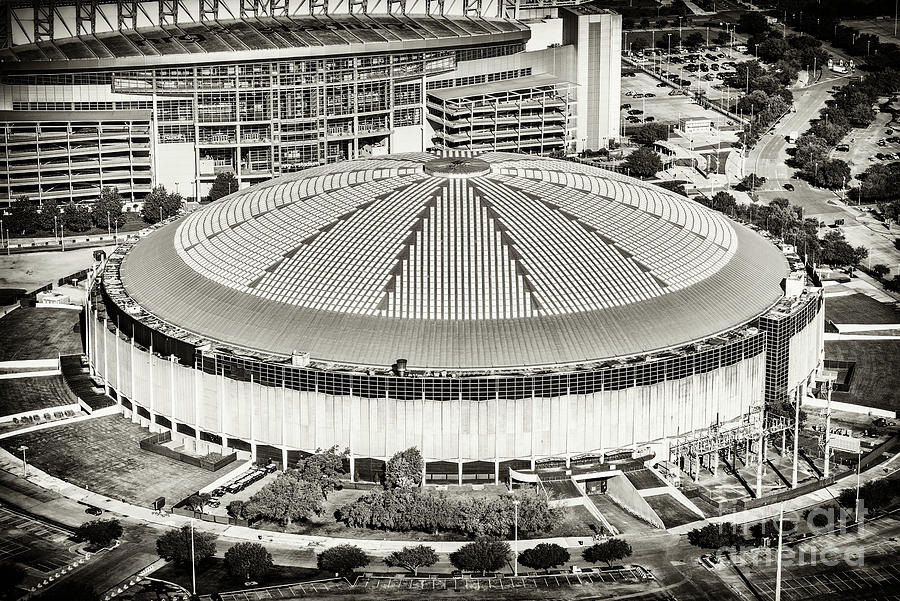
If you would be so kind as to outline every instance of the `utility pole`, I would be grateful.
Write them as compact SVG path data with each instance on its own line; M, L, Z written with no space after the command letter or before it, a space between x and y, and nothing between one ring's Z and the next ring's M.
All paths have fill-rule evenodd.
M798 481L798 464L799 442L799 432L800 410L801 401L805 391L805 379L803 384L796 389L795 394L795 412L794 429L793 452L792 477L792 488L796 488Z
M831 404L832 390L831 379L826 380L827 394L825 433L824 432L825 438L824 451L825 455L824 460L824 477L827 478L830 476L830 472L831 434L830 430L831 418Z
M191 518L191 556L192 578L192 595L196 596L196 584L195 561L194 538L194 520L195 519Z

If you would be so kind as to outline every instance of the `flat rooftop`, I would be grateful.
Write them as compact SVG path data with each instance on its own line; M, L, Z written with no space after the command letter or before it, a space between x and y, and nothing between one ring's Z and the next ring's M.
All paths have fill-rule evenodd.
M429 91L428 95L445 101L454 100L505 92L510 92L546 86L561 85L573 85L550 74L537 74L530 76L499 81L451 88L439 89Z

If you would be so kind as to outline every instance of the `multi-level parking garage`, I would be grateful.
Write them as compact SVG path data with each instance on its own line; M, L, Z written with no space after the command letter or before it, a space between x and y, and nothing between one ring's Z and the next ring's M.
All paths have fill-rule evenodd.
M683 197L624 176L573 163L500 152L454 158L412 153L341 163L288 175L233 195L120 248L106 261L90 307L88 343L93 368L105 378L126 415L154 428L169 428L190 447L236 450L251 457L282 462L333 444L349 448L356 477L372 477L386 457L413 444L422 450L431 476L496 479L511 467L526 467L544 459L563 461L664 441L713 424L738 420L766 399L777 399L811 377L821 358L823 321L821 292L784 282L790 269L779 249L746 228Z
M514 19L515 6L487 0L390 0L386 2L319 0L163 0L56 0L16 0L0 5L0 97L1 125L11 136L0 171L0 209L22 194L40 202L46 199L88 201L97 197L103 185L117 185L129 200L139 200L151 185L162 184L188 198L203 198L218 173L234 172L240 189L288 172L344 160L432 148L497 149L544 153L602 146L617 135L618 75L620 17L605 11L573 15L557 47L524 53L531 34L528 25ZM118 155L97 152L88 178L77 160L66 182L44 139L66 126L68 136L80 136L81 126L67 122L93 119L102 133L119 127L123 119L112 111L136 111L138 122L124 144L149 146L149 159L139 153L140 177L123 180ZM467 86L489 84L503 119L493 124L477 124L465 142L458 136L460 123L454 112L454 130L427 118L429 90L440 98L461 87L456 99L472 95ZM606 67L589 70L575 60L588 50ZM37 139L35 147L22 146L15 137L24 133ZM558 11L554 3L571 4L568 0L549 0L541 10ZM595 121L611 107L614 119L606 124ZM523 126L511 126L508 118L523 115ZM21 170L36 172L22 182ZM586 90L577 100L576 89Z

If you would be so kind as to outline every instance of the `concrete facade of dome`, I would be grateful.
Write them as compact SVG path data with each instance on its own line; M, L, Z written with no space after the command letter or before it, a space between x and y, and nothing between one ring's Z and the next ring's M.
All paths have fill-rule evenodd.
M424 170L434 155L416 154L332 166L290 177L233 196L161 228L109 257L89 308L88 346L92 368L104 378L126 416L156 430L172 429L173 437L199 452L236 450L243 457L289 465L303 454L336 444L350 449L353 478L377 479L388 457L413 445L422 450L429 482L500 481L510 469L533 467L542 460L565 462L646 445L662 453L667 441L721 423L742 419L752 408L810 381L822 359L824 318L822 290L808 289L793 297L783 297L784 258L772 245L755 234L678 196L629 178L572 163L518 155L488 154L477 157L491 168L463 178ZM433 239L449 245L464 238L491 239L516 253L493 253L489 265L518 266L508 271L534 284L488 291L496 297L541 299L558 285L578 290L578 260L551 222L558 218L628 255L615 260L640 262L665 283L683 282L683 287L648 298L619 298L622 304L597 310L582 304L555 315L538 314L552 303L520 307L522 317L448 313L440 316L361 314L348 305L333 308L317 296L315 308L261 297L246 282L262 281L248 266L260 260L269 268L285 255L300 256L298 249L322 244L320 256L355 257L386 281L408 274L387 261L383 269L370 253L353 254L375 233L354 232L354 214L393 240L383 255L401 262L416 254L403 251L420 240L402 220L379 222L369 211L402 206L397 196L408 190L417 216L438 210L440 193L415 196L416 185L405 178L457 190L449 212L488 205L503 237L483 228L478 220L448 219L464 229ZM523 178L532 197L519 198L522 216L544 206L529 222L510 224L498 196L517 190ZM324 213L330 195L347 189L347 177L355 178L359 192L381 183L380 198L355 197ZM286 283L329 274L331 270L274 270L262 272ZM398 290L356 284L342 288L345 297L375 289L374 310ZM672 240L696 240L709 255L706 270ZM219 259L220 273L188 254L204 249ZM412 368L399 375L385 366L404 357ZM595 249L587 257L601 267L613 259ZM667 241L668 247L629 247L656 238ZM640 220L641 227L624 228L622 214ZM482 199L460 192L470 185L484 191ZM540 280L540 270L556 265L551 279ZM329 242L326 234L346 226L340 238ZM552 185L565 192L547 204ZM248 262L231 263L229 257L242 253ZM556 262L536 262L544 252ZM301 229L317 218L313 233ZM538 238L521 243L532 230Z

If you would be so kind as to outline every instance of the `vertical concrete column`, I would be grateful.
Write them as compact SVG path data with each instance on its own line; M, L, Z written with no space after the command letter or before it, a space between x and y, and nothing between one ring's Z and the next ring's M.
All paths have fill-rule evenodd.
M108 318L104 318L103 327L103 365L104 369L103 373L104 391L105 395L109 395L109 383L108 376L109 372L108 367L108 345L109 341L108 330Z
M719 465L720 461L719 454L719 450L715 450L712 457L713 462L713 466L712 473L715 478L718 474Z
M222 443L223 455L228 454L228 439L226 433L226 426L225 419L226 415L225 408L225 380L224 369L220 375L219 373L216 356L215 363L215 371L218 382L218 395L220 434Z
M570 405L571 401L570 392L570 388L567 382L565 400L566 398L565 407L565 463L566 469L570 469L571 465L570 440Z
M90 290L88 286L88 281L85 284L86 293L83 312L84 322L84 345L85 353L88 358L88 363L89 371L92 375L92 364L94 359L92 354L91 343L91 325L92 313L90 299Z
M287 430L286 421L286 388L285 381L282 379L281 402L281 433L282 455L282 471L286 471L288 462L288 453L286 435ZM351 441L352 439L352 418L350 421ZM351 400L352 398L352 389L351 391Z
M201 446L200 431L200 410L202 395L203 363L202 351L199 351L199 365L195 365L194 374L194 384L193 407L195 439L195 450Z
M249 394L250 400L250 434L251 456L251 461L256 463L257 459L256 427L256 407L253 380L253 375L251 371L250 378Z
M423 459L422 483L425 483L427 476L427 461L425 453L425 407L426 403L425 392L425 386L422 386L422 392L420 400L421 402L421 410L419 415L421 422L419 430L420 436L420 449Z
M531 470L535 470L535 461L536 459L535 446L536 414L536 399L534 389L534 377L532 377L531 410L531 443L530 454Z
M116 397L117 405L122 406L122 390L123 388L121 380L120 361L120 349L119 351L120 343L119 330L117 326L114 326L115 330L114 340L115 346L115 353L116 389L117 394Z
M136 403L136 386L135 381L136 377L135 346L133 333L132 329L132 336L130 339L130 396L132 404L132 412L131 419L133 423L139 423L139 418L137 414Z
M457 449L458 471L458 485L462 484L463 463L462 454L462 446L461 435L462 427L461 423L462 419L462 406L463 402L462 391L460 388L459 396L457 400Z
M148 408L150 416L150 431L154 432L156 422L155 417L155 385L154 387L155 380L154 357L152 344L151 344L148 358L149 362L149 408Z
M97 342L97 335L98 337L97 327L99 320L99 315L95 307L93 317L91 320L91 338L93 361L90 362L91 370L91 375L97 375L96 363L99 359L99 348Z
M170 405L171 409L170 414L170 418L172 421L172 430L174 435L176 429L174 420L176 399L175 396L175 367L178 359L172 354L169 359L170 367Z
M763 409L760 414L760 428L758 441L757 458L756 487L756 497L758 498L762 496L762 489L763 467L765 456L765 450L766 442L764 430L765 418L765 410Z
M495 485L499 485L499 423L500 419L499 382L495 390L495 399L494 404L495 412L494 444L494 475Z

